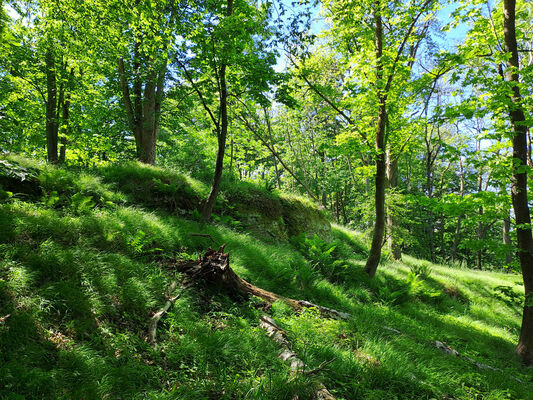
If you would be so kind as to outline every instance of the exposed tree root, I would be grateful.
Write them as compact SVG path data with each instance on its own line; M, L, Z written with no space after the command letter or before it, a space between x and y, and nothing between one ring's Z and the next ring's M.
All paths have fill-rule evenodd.
M348 319L351 317L348 313L341 312L333 309L317 305L307 301L288 298L281 296L253 285L239 277L232 269L229 264L229 253L224 253L225 244L216 251L210 248L206 252L203 257L196 260L181 260L176 263L176 270L187 275L192 279L197 279L201 278L210 282L221 285L227 290L245 296L254 295L270 303L280 300L285 302L296 311L300 311L304 307L314 307L324 316L333 318ZM167 300L163 307L152 316L149 326L148 333L148 341L154 345L156 341L156 332L158 322L180 296L171 297L177 286L177 282L173 281L167 292Z
M305 374L312 374L317 372L322 369L332 361L324 363L316 369L306 372L305 369L305 364L302 360L298 358L296 354L290 350L289 344L286 338L285 333L281 328L279 328L273 319L267 316L261 316L259 326L265 330L270 338L277 342L281 349L281 352L279 356L282 360L290 364L292 375ZM336 400L333 396L322 383L318 383L314 389L314 399L319 400Z
M217 251L209 248L202 258L196 260L181 260L176 265L176 269L194 279L200 278L222 286L226 289L244 296L254 295L270 303L280 300L291 306L294 310L298 311L305 307L316 307L324 316L345 319L351 318L349 314L332 309L316 305L306 301L300 301L284 297L257 287L240 278L232 269L229 264L229 253L224 253L224 245ZM322 370L333 360L322 363L319 367L305 372L305 363L298 358L296 354L291 351L283 330L277 326L273 319L267 316L262 316L259 323L262 328L266 330L269 337L276 341L282 350L279 357L290 364L292 374L314 374ZM150 343L155 344L157 326L158 322L180 296L180 294L170 297L177 287L177 282L173 281L167 292L167 300L164 306L152 316L149 327L148 338ZM314 389L314 400L336 400L322 383L318 383Z
M224 253L224 245L217 251L209 248L202 258L196 261L192 260L187 260L179 262L176 266L177 270L186 274L193 278L202 278L221 285L232 292L247 296L254 295L270 303L280 300L283 301L296 311L300 310L304 307L312 307L317 308L322 315L329 317L344 319L349 319L351 316L347 313L342 312L329 308L317 305L304 300L296 300L281 296L253 285L239 277L232 269L229 264L229 253Z

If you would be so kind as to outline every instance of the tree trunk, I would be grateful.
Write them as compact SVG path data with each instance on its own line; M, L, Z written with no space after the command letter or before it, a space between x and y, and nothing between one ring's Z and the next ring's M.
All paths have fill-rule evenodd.
M401 260L401 250L396 240L396 236L397 222L396 218L393 214L392 208L389 206L387 210L387 221L388 243L388 248L394 260ZM386 172L387 178L387 188L393 190L397 188L398 182L398 160L392 157L389 148L387 151L387 168Z
M462 218L464 217L461 215L459 215L457 221L456 228L452 245L451 254L451 260L452 262L456 261L457 257L457 252L459 240L461 232Z
M135 138L137 158L139 161L148 164L154 164L156 157L156 147L161 107L167 63L163 62L159 68L153 66L148 73L145 84L144 97L142 93L142 83L140 79L140 66L138 59L137 49L138 45L135 46L133 67L134 71L133 88L133 102L130 95L129 84L126 76L123 57L118 59L118 69L124 104L129 127Z
M431 137L428 138L427 131L427 121L425 128L426 134L425 136L427 156L426 161L426 184L427 196L430 200L433 196L432 174L433 160L433 154L431 148ZM431 261L435 262L434 237L434 218L433 211L430 205L428 210L427 225L427 235L429 243L430 259Z
M370 277L374 277L381 257L381 250L383 242L385 223L385 175L386 171L385 152L385 133L387 116L386 97L381 86L383 78L383 66L382 62L383 46L383 31L380 6L379 1L375 7L374 14L375 22L376 48L375 52L376 60L376 73L377 97L379 105L375 149L376 147L376 165L375 188L375 219L373 237L370 252L365 267L365 271Z
M348 220L346 208L346 203L348 199L348 194L347 185L344 186L343 197L342 206L343 224L347 226Z
M57 102L57 86L55 64L55 57L52 49L49 47L46 52L45 61L47 88L46 115L46 134L47 154L47 158L49 162L54 164L58 162L58 131L57 108L56 110Z
M122 90L122 95L128 123L130 129L134 136L136 145L136 152L138 156L140 154L141 132L142 128L141 124L142 116L142 108L141 104L142 96L140 92L140 86L136 83L140 82L138 75L138 71L135 70L135 63L134 66L134 73L135 75L133 88L134 96L133 104L131 99L128 81L126 76L124 62L123 58L119 58L117 61L121 88Z
M526 138L527 130L526 120L522 105L522 100L519 88L519 66L515 24L515 0L504 0L503 4L504 24L504 37L505 51L511 55L507 60L505 80L511 83L512 92L510 98L509 116L513 129L513 169L511 193L516 222L518 249L518 253L523 277L525 293L525 300L520 338L516 350L522 361L528 365L533 364L533 240L531 228L531 221L527 197L527 142Z
M226 73L227 65L222 63L219 70L220 90L219 96L220 100L220 125L217 131L218 149L212 186L208 197L204 205L202 212L202 221L207 222L210 218L219 192L223 169L223 164L228 126L227 104L228 92L227 94ZM227 16L231 16L233 12L233 0L227 0Z
M226 65L223 64L220 69L221 92L220 97L221 119L220 128L217 132L218 145L218 149L215 167L215 171L211 188L209 195L204 205L202 213L202 221L207 222L210 218L219 192L223 169L223 161L224 157L226 140L228 123L227 118L227 91L225 77Z
M477 235L478 245L482 245L481 244L484 238L484 229L483 224L481 219L484 213L483 205L478 208L478 214L480 219L478 222L477 231ZM476 267L478 270L482 270L482 249L478 248L476 255ZM478 193L482 193L482 185L483 179L481 167L478 176Z

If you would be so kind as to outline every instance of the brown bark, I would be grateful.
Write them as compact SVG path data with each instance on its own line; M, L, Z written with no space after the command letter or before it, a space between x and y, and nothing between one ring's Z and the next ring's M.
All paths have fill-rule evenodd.
M533 239L531 227L531 220L527 197L527 141L526 137L527 131L526 120L522 105L522 100L519 88L519 64L515 24L515 0L504 0L503 4L504 24L504 41L505 51L510 54L506 64L505 80L511 83L511 88L509 116L513 130L513 170L511 192L512 201L515 215L519 258L523 277L526 301L524 305L521 332L516 352L524 363L530 366L533 362Z
M52 48L50 47L46 50L45 59L46 76L47 88L46 115L46 134L47 154L47 158L50 163L58 163L58 134L57 103L57 86L55 62L55 56Z
M118 58L118 70L125 110L129 127L135 139L137 158L141 163L154 164L156 157L156 147L161 107L167 63L163 62L159 67L153 65L149 67L144 86L144 96L142 90L142 82L140 76L140 65L138 59L138 45L135 45L133 68L134 69L133 90L133 102L131 95L123 58Z
M378 112L376 138L375 146L376 152L375 200L375 219L372 243L368 258L365 267L365 271L370 277L374 277L380 260L385 226L385 174L386 170L385 153L385 133L387 116L386 99L386 94L381 87L383 79L383 66L382 62L383 48L383 31L381 15L381 5L377 2L374 9L376 45L375 53L376 61L376 74L377 96L379 109Z

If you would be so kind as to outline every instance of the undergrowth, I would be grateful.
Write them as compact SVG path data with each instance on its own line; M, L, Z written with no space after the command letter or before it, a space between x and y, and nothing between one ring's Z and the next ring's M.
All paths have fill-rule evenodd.
M192 212L179 213L183 202L202 198L207 187L175 171L146 168L138 171L133 163L85 171L57 168L14 157L7 160L28 172L23 181L16 176L3 186L0 208L0 399L279 399L310 398L313 385L321 381L339 399L529 399L533 390L532 371L521 366L512 353L519 332L523 294L519 275L455 269L404 256L402 262L387 261L373 280L362 271L368 251L360 234L333 225L330 240L302 234L290 243L259 240L230 219L221 218L210 225L199 224ZM324 318L311 308L295 314L283 301L268 307L256 298L247 299L201 284L178 286L179 298L159 324L157 346L149 345L146 338L150 316L166 302L165 293L172 280L184 280L173 268L177 259L199 257L207 248L225 244L234 270L246 280L284 296L301 299L350 313L354 317L347 321ZM278 356L279 349L258 325L258 316L267 311L285 331L293 350L314 373L294 376ZM432 344L439 340L466 356L495 369L480 369L467 360L443 353ZM183 188L184 199L177 197L178 188Z

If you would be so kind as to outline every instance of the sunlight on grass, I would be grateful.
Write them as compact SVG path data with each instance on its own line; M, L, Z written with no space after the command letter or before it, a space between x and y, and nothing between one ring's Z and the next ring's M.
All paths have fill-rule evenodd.
M532 389L528 373L511 354L518 335L521 312L517 300L523 292L520 276L496 272L474 271L429 263L404 255L402 262L385 261L372 280L363 271L367 250L363 235L334 224L331 243L317 237L298 242L265 241L221 223L207 225L177 216L168 206L174 204L160 191L163 207L147 210L132 198L131 187L122 192L120 188L142 178L141 197L147 201L160 201L148 198L156 173L169 184L187 184L194 199L207 189L188 177L158 168L133 165L100 167L101 176L30 164L43 170L48 191L66 184L55 203L37 199L13 199L0 205L0 220L8 222L0 238L0 317L10 315L0 326L0 377L7 389L0 388L0 397L19 392L31 398L116 398L191 399L222 398L279 399L308 398L315 382L323 382L338 399L448 398L465 399L526 399ZM147 324L152 313L164 304L166 289L173 279L182 279L172 268L176 258L197 258L209 247L217 248L225 243L233 269L243 278L260 287L288 297L302 299L350 313L354 318L346 321L323 318L312 308L296 314L283 303L275 303L270 313L286 332L293 349L311 370L326 362L328 367L311 376L290 377L289 367L278 358L279 349L256 324L265 304L255 299L244 299L218 289L195 285L177 289L181 296L158 327L158 345L154 349L146 341ZM444 354L432 344L438 339L464 355L502 371L481 370L462 358ZM80 192L84 195L107 199L82 210L72 206L72 194ZM504 297L497 287L510 287L512 297ZM519 385L511 376L526 382ZM315 246L313 255L306 246Z

